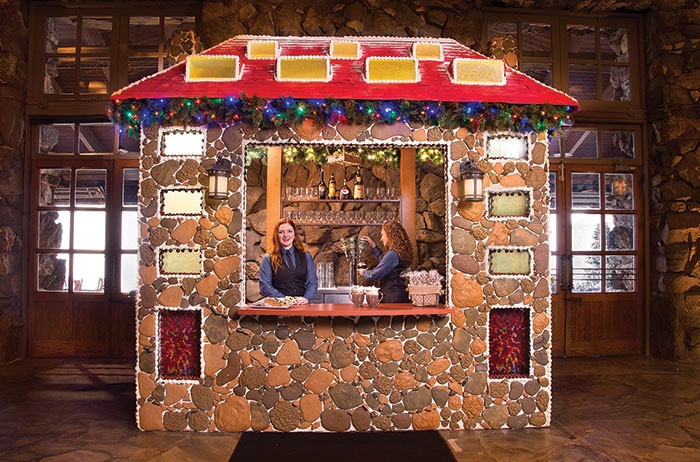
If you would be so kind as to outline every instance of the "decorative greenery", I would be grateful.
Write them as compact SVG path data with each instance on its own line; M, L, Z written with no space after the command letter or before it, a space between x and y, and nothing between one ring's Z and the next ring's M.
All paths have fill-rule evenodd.
M352 145L312 145L299 146L295 145L285 146L283 150L284 161L297 163L309 161L322 165L329 163L351 160L359 163L366 164L389 165L393 166L398 165L400 157L400 149L393 147L367 147Z
M195 98L165 98L114 100L108 109L109 118L119 126L122 131L134 136L138 135L141 125L148 126L152 124L194 126L219 123L230 124L249 124L256 128L265 129L277 126L299 124L308 118L322 125L332 125L338 123L353 123L364 124L377 123L410 122L450 129L463 127L473 132L481 130L508 131L515 132L546 131L552 134L569 121L575 107L546 104L517 105L502 103L468 102L464 103L395 100L391 101L365 101L329 99L297 99L289 97L270 99L240 95L240 97L208 98L204 96Z
M416 162L430 162L436 165L441 165L444 163L445 155L445 151L443 148L435 147L421 147L416 150Z
M246 159L247 157L246 165L250 166L253 160L260 157L262 164L267 164L267 148L263 146L253 145L248 145L246 152Z

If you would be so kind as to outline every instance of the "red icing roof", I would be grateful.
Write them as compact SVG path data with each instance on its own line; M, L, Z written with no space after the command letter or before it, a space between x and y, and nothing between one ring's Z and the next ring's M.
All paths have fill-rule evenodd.
M397 100L470 102L474 101L519 104L550 104L579 106L575 99L560 91L547 86L521 72L505 66L506 85L473 85L455 84L450 80L451 66L454 58L486 59L484 56L451 39L431 39L384 37L347 37L341 38L315 37L236 36L205 51L200 55L237 55L243 68L240 80L221 82L202 81L186 82L184 61L112 93L111 99L145 99L207 96L211 98L244 95L271 98L289 97L310 99L323 98L366 100ZM326 82L275 81L276 59L247 59L247 42L256 40L277 42L278 56L329 56L330 42L336 40L351 41L360 43L360 56L356 59L330 59L332 79ZM365 63L367 57L413 57L413 44L417 42L438 43L442 46L443 60L420 60L418 66L420 81L413 83L369 83L364 79Z

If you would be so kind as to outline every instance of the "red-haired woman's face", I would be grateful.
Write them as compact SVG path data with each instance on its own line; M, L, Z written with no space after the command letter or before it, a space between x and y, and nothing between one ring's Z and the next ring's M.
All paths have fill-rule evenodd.
M294 229L289 223L283 223L279 225L277 234L279 242L281 247L287 249L291 247L293 243L295 237L295 233Z
M381 234L381 240L382 244L386 247L388 244L388 237L384 229L382 227Z

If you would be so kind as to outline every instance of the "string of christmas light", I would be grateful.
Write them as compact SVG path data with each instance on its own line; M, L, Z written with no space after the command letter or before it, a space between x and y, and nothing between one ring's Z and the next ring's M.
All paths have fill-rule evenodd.
M345 160L347 156L352 159L357 159L358 163L365 164L387 165L394 166L398 165L400 157L400 149L391 147L373 147L318 145L308 145L304 146L286 146L282 148L283 156L285 161L298 163L311 162L321 165Z
M570 115L577 107L546 104L515 105L503 103L470 102L464 103L453 102L340 100L336 99L299 99L288 97L270 99L242 96L238 97L214 98L201 97L191 98L165 98L113 100L107 111L110 118L124 132L132 136L138 136L141 125L148 126L155 123L165 126L198 126L218 123L235 125L245 123L259 129L266 129L283 125L296 125L309 118L322 125L333 125L337 123L366 124L377 123L412 122L449 129L464 127L473 132L484 130L519 132L547 132L551 135L570 122Z

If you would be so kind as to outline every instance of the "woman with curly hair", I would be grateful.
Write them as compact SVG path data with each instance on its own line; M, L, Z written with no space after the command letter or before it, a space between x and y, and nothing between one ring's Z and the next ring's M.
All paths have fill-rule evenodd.
M383 253L369 236L360 237L372 247L372 251L379 261L378 265L372 269L363 271L362 275L366 280L380 280L380 290L383 294L382 303L408 303L409 299L404 279L399 275L406 270L413 260L413 250L406 231L398 221L394 220L383 223L381 231L381 241L387 250Z
M314 297L317 290L317 279L313 257L304 250L304 246L297 234L297 228L294 222L288 218L283 218L275 225L273 235L273 247L269 253L263 256L259 270L259 282L261 294L267 297L281 298L287 296L303 297L296 304L307 304Z

